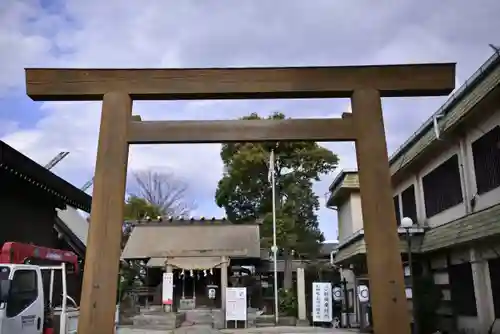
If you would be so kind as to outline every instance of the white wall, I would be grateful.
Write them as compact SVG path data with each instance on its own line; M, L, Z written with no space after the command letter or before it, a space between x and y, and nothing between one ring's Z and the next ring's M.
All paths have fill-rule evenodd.
M361 197L359 193L352 193L350 196L351 205L352 223L353 233L354 233L362 229L363 229L363 221L362 212Z
M352 193L349 197L343 204L338 207L338 219L339 241L341 243L350 236L363 228L363 223L361 207L361 198L359 193Z
M353 234L352 225L352 217L351 204L350 200L346 200L342 205L338 206L338 219L339 243L341 243L348 237Z

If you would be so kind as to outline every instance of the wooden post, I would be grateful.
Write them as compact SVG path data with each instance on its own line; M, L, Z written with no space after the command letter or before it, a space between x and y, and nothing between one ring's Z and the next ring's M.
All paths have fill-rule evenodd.
M406 334L410 333L408 304L405 297L402 265L394 206L392 199L392 190L380 95L379 91L374 89L355 90L351 98L354 126L356 133L356 150L359 174L363 219L367 252L367 260L370 283L370 296L372 305L374 333L379 334L391 333Z
M132 113L132 101L128 94L119 92L111 92L104 95L103 100L100 130L98 146L91 216L91 222L89 226L88 239L81 300L81 306L78 324L78 334L114 334L114 318L119 267L119 261L121 250L120 246L122 233L124 202L128 156L128 149L127 134Z

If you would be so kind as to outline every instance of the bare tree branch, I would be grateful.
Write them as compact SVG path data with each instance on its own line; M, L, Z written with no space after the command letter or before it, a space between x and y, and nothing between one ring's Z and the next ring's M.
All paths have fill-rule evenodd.
M134 189L130 194L139 197L143 198L152 204L160 208L164 216L183 217L188 217L191 211L193 211L196 207L195 203L186 199L188 188L187 183L175 177L173 173L167 172L158 172L151 170L141 170L132 173Z

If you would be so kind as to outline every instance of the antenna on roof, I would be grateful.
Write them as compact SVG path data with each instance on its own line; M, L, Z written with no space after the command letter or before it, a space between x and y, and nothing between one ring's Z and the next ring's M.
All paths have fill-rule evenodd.
M500 47L498 47L492 44L489 44L489 45L494 51L496 53L500 55Z

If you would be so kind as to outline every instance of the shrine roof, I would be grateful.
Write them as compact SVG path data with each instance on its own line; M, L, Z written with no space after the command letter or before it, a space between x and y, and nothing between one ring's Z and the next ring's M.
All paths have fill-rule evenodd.
M135 259L192 256L227 256L235 258L260 258L260 239L259 224L255 223L241 224L235 224L222 220L192 220L165 222L150 222L142 224L135 224L127 243L122 253L122 259Z
M92 200L91 196L84 192L29 158L4 142L0 140L0 168L15 177L28 182L37 187L46 191L48 195L56 198L61 202L90 213L91 204Z

